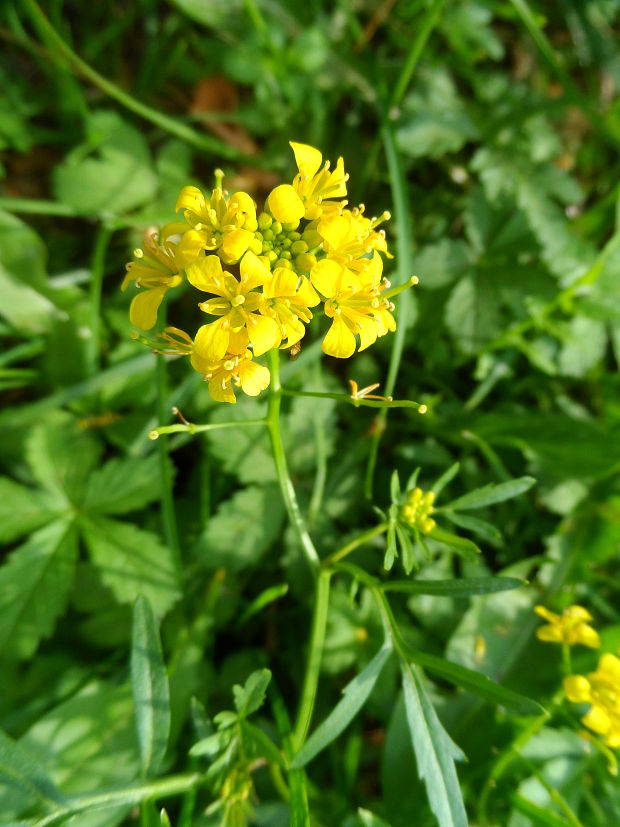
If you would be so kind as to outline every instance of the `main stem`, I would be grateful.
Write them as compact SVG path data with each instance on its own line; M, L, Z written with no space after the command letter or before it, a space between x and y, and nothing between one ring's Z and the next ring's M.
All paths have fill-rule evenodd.
M296 493L289 472L283 445L280 426L280 411L282 392L279 374L279 351L274 348L268 355L271 378L270 393L267 418L267 423L278 480L289 519L296 530L303 552L312 572L313 576L317 576L320 565L319 557L313 542L309 534L297 500Z

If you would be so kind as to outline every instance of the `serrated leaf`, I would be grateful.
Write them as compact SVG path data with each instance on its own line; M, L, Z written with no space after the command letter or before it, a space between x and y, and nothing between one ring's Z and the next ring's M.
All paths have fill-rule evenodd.
M460 278L470 267L472 263L472 256L466 243L460 240L454 240L445 238L437 243L425 246L415 257L413 261L413 270L420 277L420 288L431 290L443 288Z
M81 504L89 475L97 463L101 453L101 447L90 433L80 429L74 419L63 415L48 424L39 426L32 431L26 443L26 457L33 475L42 487L61 500L67 500L76 505Z
M64 611L73 581L77 556L77 535L73 522L66 520L58 520L33 533L25 543L12 552L0 570L0 657L30 658L36 650L40 640L51 634L58 618Z
M292 763L293 768L302 768L338 737L355 717L363 706L372 691L381 672L392 652L392 646L386 644L377 653L363 671L356 676L343 690L343 697L334 708L330 714L312 734L301 749L296 755Z
M498 577L465 578L436 580L424 580L418 579L402 581L391 581L383 585L383 591L395 591L416 594L426 594L450 597L461 597L507 591L523 586L526 582L516 578Z
M537 482L533 477L525 476L502 483L486 485L448 503L444 507L453 511L462 510L472 510L496 504L518 496L531 488Z
M132 635L131 664L131 674L138 738L140 749L143 775L147 777L157 772L166 752L170 728L170 700L168 682L161 644L155 616L149 602L141 595L134 604Z
M233 686L233 694L235 707L239 716L245 717L251 714L260 708L264 701L267 687L271 679L271 672L267 669L263 669L253 672L247 679L243 687L236 685Z
M84 516L80 521L81 529L93 563L103 581L112 591L120 603L133 603L141 594L148 599L157 615L163 616L180 596L178 578L172 553L168 547L163 545L155 534L138 528L134 525L98 516Z
M209 568L223 567L230 571L238 571L256 564L262 555L279 534L284 516L284 509L279 491L273 484L261 487L253 486L237 491L231 498L220 505L216 514L210 519L203 537L198 543L197 553L203 557Z
M148 201L154 194L157 188L157 178L152 168L148 145L142 133L126 122L114 111L100 111L91 114L87 121L87 141L72 151L54 171L54 188L57 199L71 206L78 211L90 215L116 215L124 213Z
M140 509L159 498L161 491L161 470L158 454L153 454L145 459L122 460L118 459L111 460L101 468L91 473L87 482L83 505L84 510L89 513L112 514L123 514Z
M446 732L439 720L426 691L420 670L416 667L402 662L403 686L407 718L417 763L419 776L425 783L430 806L438 821L440 827L467 827L468 823L455 766L455 760L464 760L463 754Z
M0 477L0 542L8 543L30 533L49 521L58 513L52 500L40 492L32 490L21 485L6 477Z

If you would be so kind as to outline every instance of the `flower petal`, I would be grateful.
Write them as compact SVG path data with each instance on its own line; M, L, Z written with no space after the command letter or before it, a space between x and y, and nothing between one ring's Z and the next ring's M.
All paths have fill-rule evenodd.
M590 700L591 696L591 689L589 681L583 676L579 675L573 675L565 678L563 682L563 686L567 697L571 702L576 703L586 702Z
M175 209L177 213L180 209L188 210L198 215L205 206L205 199L201 191L197 187L191 186L187 186L182 188L177 199Z
M246 293L258 286L264 285L271 277L270 271L264 260L255 255L252 251L248 250L241 260L240 267L241 281L244 287L243 292Z
M274 319L266 316L260 316L252 314L248 319L248 323L247 328L254 355L259 356L276 347L280 344L281 338L280 330Z
M223 234L220 250L223 260L227 263L234 263L238 261L247 250L254 237L254 233L244 229L236 229Z
M156 324L157 318L157 313L168 287L157 287L149 289L143 289L133 298L130 308L130 320L132 324L144 330L149 330Z
M196 335L194 343L194 351L198 354L200 358L212 364L222 359L226 353L230 336L228 328L224 328L221 319L214 322L201 326Z
M194 262L205 247L204 237L197 231L192 229L184 233L181 238L175 249L175 258L181 267L185 267Z
M343 271L342 266L336 262L330 259L322 259L313 267L310 276L312 284L325 298L332 298L339 292Z
M335 316L330 329L324 339L322 345L323 352L331 356L338 358L348 358L353 355L356 345L355 337L349 329L341 316Z
M611 729L612 723L609 715L603 707L595 703L581 720L586 727L599 734L605 735Z
M270 194L267 199L268 209L277 221L281 223L294 223L299 221L304 216L305 208L301 199L293 187L287 183L276 187Z
M320 151L309 145L293 142L289 142L295 156L296 163L302 178L311 178L317 173L322 161L322 155Z
M215 254L198 258L191 264L186 269L188 279L193 286L202 291L215 294L221 296L226 296L224 276L220 259Z
M215 401L225 402L232 404L236 404L236 398L230 382L225 380L222 372L219 372L214 378L209 381L208 389L211 396Z
M267 368L248 359L243 361L238 368L238 372L241 383L242 390L249 396L256 396L270 385L270 373Z

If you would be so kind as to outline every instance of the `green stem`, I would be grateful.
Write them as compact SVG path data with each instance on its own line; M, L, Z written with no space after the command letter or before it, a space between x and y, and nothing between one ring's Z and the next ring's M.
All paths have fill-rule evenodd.
M257 159L246 156L229 145L209 136L201 134L180 121L137 100L130 94L100 74L79 57L58 34L35 0L23 0L23 6L41 37L59 54L68 61L69 65L103 92L131 111L200 150L231 160L245 160L257 166Z
M100 364L101 299L106 255L114 229L102 223L97 233L91 263L90 298L90 306L89 323L90 337L87 342L86 355L89 376L93 376L99 372Z
M339 402L350 404L355 407L368 407L385 409L392 408L411 408L416 410L422 414L426 412L426 405L409 400L394 400L390 399L376 400L353 396L341 393L290 390L282 388L281 391L282 395L297 397L307 397L333 399Z
M0 209L18 213L74 218L83 217L84 214L76 210L68 204L40 199L35 199L11 197L0 197Z
M293 734L293 740L297 751L301 748L307 736L309 730L317 692L321 660L324 646L330 587L331 571L323 569L320 574L317 582L310 645L302 693Z
M337 563L353 551L373 538L387 531L388 526L388 522L382 522L357 536L322 561L322 566L327 567Z
M273 349L268 354L271 377L267 422L278 480L289 519L296 531L304 554L314 576L317 574L320 564L319 557L313 542L309 534L298 503L296 493L289 473L281 435L280 422L280 412L282 392L279 373L279 350Z
M192 435L198 433L233 428L244 427L248 425L259 425L263 426L268 424L267 419L258 419L256 420L249 419L243 420L215 423L198 424L192 423L176 423L171 425L159 426L148 433L151 440L157 440L160 436L173 433L188 433Z
M397 230L397 264L399 282L403 283L410 278L413 266L412 247L412 230L405 175L397 148L392 126L388 123L382 132L388 166ZM393 340L387 379L385 385L386 396L392 396L400 366L408 326L415 318L415 309L414 300L410 292L406 290L399 301L398 324ZM365 481L365 492L367 499L372 497L373 480L380 440L385 428L388 408L383 408L378 416L370 448Z
M32 827L46 827L77 813L87 811L139 804L144 801L158 799L182 794L203 782L204 776L198 772L187 775L171 776L163 779L135 785L116 790L112 790L96 794L77 797L58 809L33 823Z
M308 521L310 525L316 520L321 508L327 476L327 446L324 415L319 406L312 406L312 415L314 428L315 444L316 470L313 488L308 509ZM314 364L314 372L319 384L322 384L321 371L321 361L317 360Z
M162 489L161 498L162 516L166 541L172 551L178 574L181 576L183 571L173 491L173 481L169 456L169 437L165 435L158 442L158 449ZM163 357L159 355L156 359L157 400L158 418L160 422L165 422L169 415L167 407L168 394L166 365Z

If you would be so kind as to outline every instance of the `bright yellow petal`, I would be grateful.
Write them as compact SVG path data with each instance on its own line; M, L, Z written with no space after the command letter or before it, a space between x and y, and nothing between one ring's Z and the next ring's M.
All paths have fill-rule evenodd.
M538 628L536 631L536 635L538 639L544 642L562 643L564 639L562 629L558 626L546 625Z
M274 272L271 278L266 281L263 290L263 294L266 298L281 297L290 297L296 295L296 289L299 276L292 270L282 267L278 267Z
M360 352L375 343L378 333L378 327L374 317L361 314L355 314L355 320L358 327L357 331L360 337L360 343L359 350Z
M295 156L296 163L302 178L310 178L315 175L322 163L322 155L320 151L309 145L292 142L289 142Z
M223 382L221 372L209 382L208 388L211 396L215 401L225 402L232 404L236 404L236 398L230 382Z
M181 267L186 267L195 261L205 247L204 237L197 231L192 229L184 233L181 238L175 249L175 258Z
M252 251L248 250L240 261L240 268L241 280L244 287L244 293L264 284L271 278L271 273L264 259L255 255Z
M620 683L620 659L611 653L606 653L601 656L598 666L597 672L604 672L610 678L612 678Z
M596 733L604 735L611 729L611 720L609 715L605 709L598 705L593 705L589 711L581 719L584 725Z
M229 207L239 213L242 213L251 218L256 218L256 204L249 194L243 191L237 191L231 197L229 203Z
M349 329L341 316L336 316L333 320L332 324L322 343L322 351L328 355L338 358L348 358L353 355L356 345L355 337Z
M320 294L326 298L333 298L340 291L340 287L343 274L343 267L336 262L330 259L322 259L313 267L310 276L312 284Z
M220 296L226 295L225 291L225 282L221 262L218 256L214 255L199 257L191 264L186 269L188 279L193 286L202 291L209 293L213 293Z
M252 347L254 355L259 356L274 348L279 346L281 339L280 329L273 318L265 316L258 316L254 314L248 317L248 334Z
M320 299L317 293L308 279L302 276L301 279L298 279L299 285L297 292L298 300L307 307L313 307L320 303Z
M196 335L194 343L194 350L200 358L210 364L214 364L223 358L227 350L229 339L229 332L228 328L224 328L221 319L217 321L200 327Z
M182 188L177 199L175 209L176 212L182 209L195 213L199 213L205 207L205 200L203 194L197 187L191 186L187 186Z
M248 248L254 237L254 233L244 229L238 229L225 233L222 237L222 241L220 251L224 260L228 263L235 263L241 258Z
M336 214L327 218L323 218L319 223L317 227L318 233L328 246L329 249L338 249L349 232L350 226L350 217Z
M130 320L132 324L144 330L150 330L157 323L157 312L167 290L166 286L157 288L143 289L133 298L130 308Z
M345 175L343 158L339 157L335 168L331 174L330 179L330 183L334 188L325 193L325 197L331 199L347 196L346 181L348 177Z
M551 623L559 622L560 616L550 611L545 607L540 605L534 606L534 611L537 615Z
M282 223L294 223L299 221L304 216L305 208L301 199L293 187L287 183L276 187L270 194L267 201L269 210L276 220Z
M576 703L586 702L590 700L591 694L591 689L589 681L583 676L579 675L565 677L563 684L564 690L569 701Z
M586 624L582 624L577 626L574 632L574 642L596 649L600 647L600 638L597 632L590 626Z
M239 365L238 371L242 389L248 396L256 396L270 385L270 375L269 370L265 367L249 360L246 360Z

